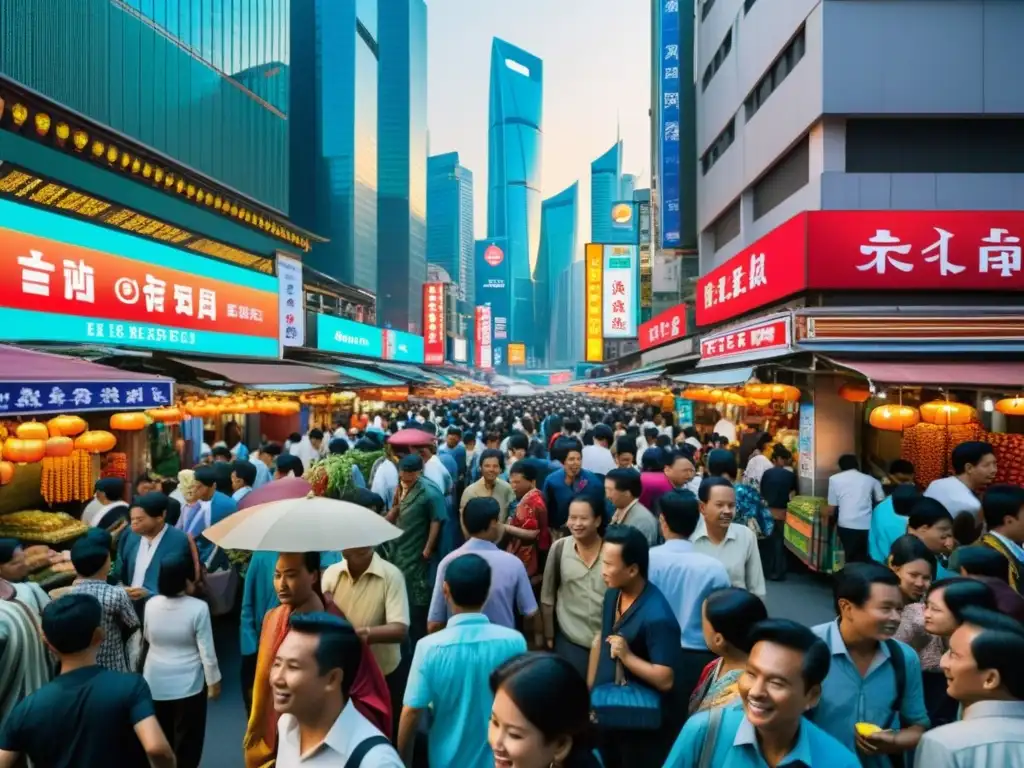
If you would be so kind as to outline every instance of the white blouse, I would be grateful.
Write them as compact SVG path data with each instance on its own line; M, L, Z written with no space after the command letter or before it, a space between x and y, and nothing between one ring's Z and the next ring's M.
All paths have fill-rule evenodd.
M144 637L149 644L143 675L150 687L153 699L158 701L177 700L196 695L203 689L204 681L209 687L221 681L221 675L215 650L209 608L206 602L189 596L169 597L157 595L147 602L145 612Z

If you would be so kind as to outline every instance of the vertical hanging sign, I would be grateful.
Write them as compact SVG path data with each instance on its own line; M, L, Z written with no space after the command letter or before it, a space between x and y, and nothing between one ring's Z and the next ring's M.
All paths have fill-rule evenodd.
M586 362L603 362L603 310L602 306L603 296L604 247L600 244L586 244L585 299L586 303L585 356Z
M475 341L476 353L475 357L476 367L482 370L489 370L494 367L493 358L491 316L491 307L488 305L476 306L475 315Z
M443 283L432 282L423 284L423 293L424 361L425 365L443 365L445 358L446 340L444 296L445 287Z
M303 290L303 270L301 260L279 252L276 255L276 265L278 280L279 306L279 339L282 347L302 347L305 342L305 304Z
M681 248L681 215L680 132L681 118L680 49L681 29L679 0L657 0L661 5L661 37L658 55L660 72L658 113L660 117L659 146L660 167L659 206L661 217L661 247L666 248Z

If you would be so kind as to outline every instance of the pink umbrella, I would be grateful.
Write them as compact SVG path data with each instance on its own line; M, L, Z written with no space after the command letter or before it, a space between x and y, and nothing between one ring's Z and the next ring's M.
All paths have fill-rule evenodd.
M282 500L303 498L312 492L312 488L305 478L299 477L288 477L268 483L246 495L239 505L239 511L258 505Z
M400 447L416 447L429 445L435 442L436 439L424 431L414 428L408 428L399 431L388 439L388 443L393 446Z

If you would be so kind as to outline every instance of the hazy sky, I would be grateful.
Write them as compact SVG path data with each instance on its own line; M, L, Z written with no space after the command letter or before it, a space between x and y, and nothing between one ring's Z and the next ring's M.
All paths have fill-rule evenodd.
M428 116L431 155L458 150L462 164L474 172L476 237L486 237L487 142L490 52L492 37L499 37L540 57L544 63L543 148L542 193L546 199L579 180L579 242L588 240L590 229L590 163L614 144L618 114L624 146L623 172L642 174L637 186L646 187L649 179L650 35L650 0L428 0Z

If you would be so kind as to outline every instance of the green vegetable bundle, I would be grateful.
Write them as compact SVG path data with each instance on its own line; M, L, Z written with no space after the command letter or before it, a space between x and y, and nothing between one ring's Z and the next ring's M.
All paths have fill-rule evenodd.
M330 455L316 464L313 469L314 474L325 473L327 478L326 495L333 498L345 498L355 490L355 486L353 482L353 467L358 467L364 479L369 482L371 469L376 461L383 455L383 451L366 452L362 451L351 450L342 455Z

